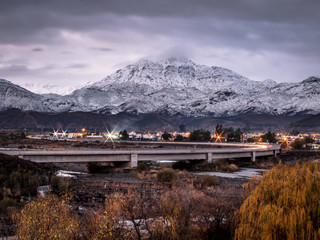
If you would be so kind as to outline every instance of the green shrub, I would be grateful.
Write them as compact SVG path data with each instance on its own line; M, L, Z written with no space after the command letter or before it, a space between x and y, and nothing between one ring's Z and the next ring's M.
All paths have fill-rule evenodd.
M295 149L302 149L304 144L305 144L305 140L299 139L295 139L294 142L291 143L291 147Z
M201 187L205 187L214 186L218 185L219 181L218 177L210 175L202 175L200 181Z
M175 172L171 169L170 169L164 168L166 169L162 169L159 173L158 171L157 177L157 181L160 182L172 182L176 177Z
M225 172L234 172L238 171L238 166L234 164L229 164L228 160L222 159L220 159L216 161L215 164L217 168L217 170Z
M138 162L138 164L137 168L138 172L147 171L148 169L148 167L146 163L144 162Z
M215 161L214 164L220 168L228 164L228 160L224 159L219 159Z
M8 197L4 197L0 202L0 212L3 213L7 213L8 206L9 207L11 207L16 205L16 200Z
M20 189L21 185L22 176L21 176L20 172L16 171L12 172L9 176L9 180L8 187L12 189Z
M237 165L233 164L229 164L227 167L227 171L230 172L235 172L239 170L237 169L239 169Z
M9 177L5 180L2 176L0 180L1 184L1 187L4 187L10 189L11 193L15 196L27 195L31 194L32 196L36 196L37 192L37 188L40 184L41 179L40 178L37 174L35 174L31 171L26 172L22 172L22 170L18 170L10 173Z
M182 135L178 134L175 138L174 141L183 141L184 139Z
M66 193L68 186L68 185L67 181L63 178L55 176L53 176L52 179L51 184L51 188L52 186L53 191L60 193L58 194L62 194Z

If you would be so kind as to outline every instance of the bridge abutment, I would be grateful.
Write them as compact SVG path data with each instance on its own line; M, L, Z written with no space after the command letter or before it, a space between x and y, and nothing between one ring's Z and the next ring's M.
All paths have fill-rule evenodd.
M136 153L132 153L134 154L131 154L130 159L130 167L133 167L131 168L136 167L137 167L138 163L138 155Z
M256 153L254 150L251 154L251 161L254 162L256 161Z
M212 163L213 162L212 153L207 153L207 159L208 163Z

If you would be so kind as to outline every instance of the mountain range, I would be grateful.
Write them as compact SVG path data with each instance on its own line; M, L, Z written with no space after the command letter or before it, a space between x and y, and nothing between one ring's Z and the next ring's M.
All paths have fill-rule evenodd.
M59 114L80 112L85 113L92 113L104 116L119 116L124 113L142 121L144 117L154 114L173 117L178 115L181 123L185 119L228 119L233 122L241 116L248 115L252 116L263 115L279 119L284 116L288 119L298 120L320 113L320 78L312 76L298 83L277 83L271 80L259 81L254 81L240 75L228 69L214 66L210 67L196 64L189 59L181 58L170 58L163 61L156 62L148 60L141 60L134 64L128 65L102 80L77 89L68 95L48 94L37 94L3 79L0 79L0 111L4 112L14 108L23 111L39 112L49 114Z

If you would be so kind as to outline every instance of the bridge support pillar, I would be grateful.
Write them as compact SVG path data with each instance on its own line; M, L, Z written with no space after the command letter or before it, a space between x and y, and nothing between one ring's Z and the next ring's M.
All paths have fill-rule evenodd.
M133 167L137 167L138 163L137 159L138 161L138 155L134 153L132 154L131 155L131 160L130 158L131 162L130 161L131 165L132 169Z
M212 163L213 161L212 157L212 153L207 153L207 157L208 163Z
M276 150L273 150L273 156L276 157Z
M254 150L251 155L251 161L254 162L255 162L256 158L256 153Z

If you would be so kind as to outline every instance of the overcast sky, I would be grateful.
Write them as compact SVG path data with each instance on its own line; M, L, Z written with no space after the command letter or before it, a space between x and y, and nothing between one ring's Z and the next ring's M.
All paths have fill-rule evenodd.
M64 86L77 85L100 80L120 68L144 58L155 60L175 56L183 56L199 64L225 67L253 80L273 79L278 82L298 82L312 75L320 76L320 0L313 0L146 0L54 0L50 1L38 0L0 1L0 78L4 78L14 83L44 83Z

